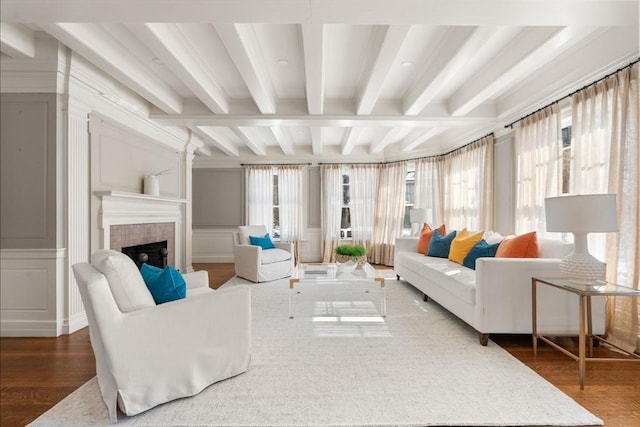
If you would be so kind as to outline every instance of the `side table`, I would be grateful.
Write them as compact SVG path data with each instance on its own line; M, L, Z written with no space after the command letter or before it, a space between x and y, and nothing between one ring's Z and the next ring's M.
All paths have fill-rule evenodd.
M540 339L578 362L580 390L584 389L584 378L586 361L607 362L640 362L640 355L628 352L603 338L592 334L591 297L595 296L640 297L640 291L624 286L602 281L595 281L583 284L574 282L566 278L550 278L532 277L532 332L534 356L537 355L537 340ZM538 284L548 285L575 294L579 296L579 347L577 356L541 334L537 333L537 309L536 290ZM632 358L601 358L593 357L593 340L606 343ZM587 357L586 353L587 347L589 352Z

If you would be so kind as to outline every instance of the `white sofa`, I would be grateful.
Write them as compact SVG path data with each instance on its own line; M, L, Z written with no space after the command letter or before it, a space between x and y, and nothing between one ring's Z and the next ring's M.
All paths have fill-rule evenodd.
M444 258L429 257L417 252L418 237L396 239L394 258L394 270L398 278L402 277L424 294L426 300L430 298L461 319L480 333L480 343L486 346L490 333L532 334L532 291L531 287L532 277L564 277L559 269L560 259L572 251L572 245L553 240L538 239L539 258L477 258L475 271ZM543 285L538 285L537 292L538 331L550 336L577 335L579 331L579 307L577 295ZM603 298L592 298L593 334L604 334L605 302Z
M260 246L252 245L250 241L250 236L264 236L267 232L266 226L257 225L259 226L251 225L249 226L240 226L239 231L235 232L233 237L234 243L234 257L235 271L237 276L251 281L256 283L271 281L291 276L295 266L294 248L293 243L287 242L273 242L275 248L263 250Z

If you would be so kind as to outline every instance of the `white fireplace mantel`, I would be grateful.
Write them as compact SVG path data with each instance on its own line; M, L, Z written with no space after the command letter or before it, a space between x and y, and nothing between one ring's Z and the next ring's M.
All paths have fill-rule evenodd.
M184 199L180 199L116 191L97 191L93 193L100 199L100 206L98 218L98 226L100 230L102 247L110 250L111 232L111 225L160 223L171 222L175 223L175 236L176 248L181 248L183 244L183 232L182 228L184 209L188 201ZM182 250L178 249L175 254L176 265L181 266L183 260Z

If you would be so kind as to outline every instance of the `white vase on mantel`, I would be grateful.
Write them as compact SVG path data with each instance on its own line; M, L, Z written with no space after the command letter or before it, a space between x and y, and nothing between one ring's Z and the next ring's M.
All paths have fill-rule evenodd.
M149 175L144 178L143 188L144 194L154 196L160 196L159 189L159 181L157 175Z

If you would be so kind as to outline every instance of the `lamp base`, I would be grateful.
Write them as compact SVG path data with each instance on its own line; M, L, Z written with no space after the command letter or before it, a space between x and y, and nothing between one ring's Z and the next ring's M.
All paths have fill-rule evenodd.
M579 253L573 252L573 253L562 259L560 265L560 271L564 273L568 276L570 281L577 283L586 284L591 283L597 280L604 280L605 276L605 268L606 264L604 264L588 253Z

